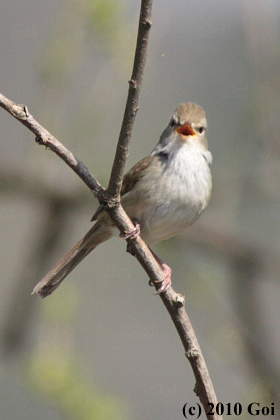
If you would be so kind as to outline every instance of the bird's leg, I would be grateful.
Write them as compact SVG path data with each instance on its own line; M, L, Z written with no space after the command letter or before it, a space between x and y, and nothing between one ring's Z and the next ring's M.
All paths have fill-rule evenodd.
M159 294L165 292L171 285L171 276L172 272L171 268L160 259L154 251L153 252L149 246L149 248L154 257L161 267L162 267L164 276L162 280L154 282L149 281L150 286L154 286L153 282L154 283L161 283L161 285L155 294ZM132 219L132 221L135 227L132 231L125 234L120 234L120 238L125 240L130 239L136 239L140 234L140 224L138 220L136 219ZM127 251L131 253L133 256L128 243L127 247Z
M130 239L136 239L140 234L140 223L136 220L138 219L132 219L132 221L134 225L134 229L130 232L123 234L120 233L120 238L125 240Z
M163 270L164 276L162 280L160 281L156 281L156 283L161 283L161 287L159 288L155 294L159 294L166 291L171 285L172 284L171 280L171 276L172 272L171 268L160 259L154 251L152 251L150 247L149 248L153 255L156 260L162 268ZM154 286L153 282L150 281L149 284L152 286Z

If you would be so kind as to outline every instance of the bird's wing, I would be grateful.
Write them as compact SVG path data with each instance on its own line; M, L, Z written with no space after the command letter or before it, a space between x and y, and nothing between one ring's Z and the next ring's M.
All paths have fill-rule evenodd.
M131 191L135 184L138 182L141 177L141 175L145 169L149 166L153 158L152 156L147 156L134 165L124 176L121 191L121 196L123 196L127 193ZM98 217L101 212L102 212L103 209L100 205L96 211L93 216L91 220L91 221L95 221Z

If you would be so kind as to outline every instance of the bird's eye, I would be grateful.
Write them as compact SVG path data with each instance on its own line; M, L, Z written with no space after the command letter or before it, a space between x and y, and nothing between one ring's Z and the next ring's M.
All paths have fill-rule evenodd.
M205 128L203 127L199 127L198 132L199 130L200 135L201 134L205 131Z
M170 121L170 125L169 123L170 127L174 127L176 124L176 122L174 118L173 117Z

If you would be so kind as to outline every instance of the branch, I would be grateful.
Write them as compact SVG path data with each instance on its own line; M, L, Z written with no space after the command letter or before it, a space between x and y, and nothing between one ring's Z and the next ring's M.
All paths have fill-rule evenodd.
M170 315L179 335L185 350L185 354L190 363L193 370L196 381L194 391L199 398L204 408L205 414L209 413L211 407L208 404L213 403L215 408L218 402L210 376L201 350L198 341L187 314L184 306L185 300L183 296L177 293L170 287L164 294L159 294ZM215 420L222 420L222 416L219 416L215 413L214 415L210 415L206 417Z
M128 154L128 150L132 134L132 131L138 107L138 102L147 55L148 40L149 32L152 22L151 16L152 8L152 0L142 0L139 21L137 40L133 69L131 78L129 82L129 90L125 109L117 147L106 196L116 199L119 203L121 188L125 165Z
M18 105L6 98L0 94L0 105L35 134L37 143L44 145L56 153L67 165L71 167L97 197L101 205L106 208L115 224L122 233L131 232L134 226L120 204L120 192L125 163L138 104L139 95L147 52L148 37L151 21L152 0L142 0L141 7L137 44L132 75L129 85L129 92L115 157L108 189L104 190L81 161L75 158L73 154L33 118L24 105ZM197 340L185 310L183 296L179 295L170 287L166 292L159 294L168 311L178 332L184 347L186 356L190 362L196 379L195 391L204 407L206 414L209 409L208 404L212 403L216 406L217 400L209 374ZM129 252L136 257L158 290L161 284L163 271L140 236L135 239L127 239ZM207 417L216 420L223 418L215 414Z
M17 104L10 100L0 93L0 106L3 108L24 125L36 136L35 140L38 144L46 146L46 148L50 149L55 153L73 170L96 195L100 194L103 189L97 180L92 175L84 164L80 161L61 143L47 130L37 121L34 118L29 112L26 106L21 104Z

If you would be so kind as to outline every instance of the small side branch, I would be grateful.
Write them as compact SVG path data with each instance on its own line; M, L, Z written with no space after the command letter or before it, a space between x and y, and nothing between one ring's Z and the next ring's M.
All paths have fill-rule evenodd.
M79 160L60 142L47 130L37 121L34 118L29 112L26 106L21 104L17 104L10 100L0 93L0 106L8 112L15 118L29 129L35 136L35 140L39 145L43 145L55 153L78 175L96 196L100 194L104 190L85 165Z
M149 30L150 30L152 23L151 15L152 9L152 0L142 0L141 5L137 41L132 74L129 84L129 90L121 128L115 156L109 183L107 190L107 197L119 201L123 175L126 161L134 123L138 107L138 103L147 54Z

